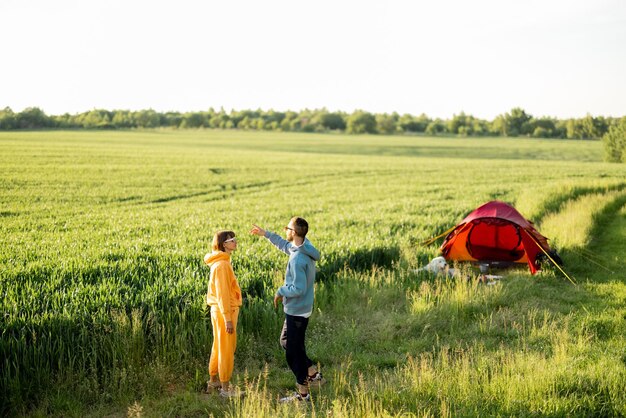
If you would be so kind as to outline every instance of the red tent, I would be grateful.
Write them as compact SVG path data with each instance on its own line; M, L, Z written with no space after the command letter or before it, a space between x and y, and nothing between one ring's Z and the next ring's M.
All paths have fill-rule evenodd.
M538 255L543 253L541 246L545 252L551 252L546 237L542 236L533 226L532 222L528 221L513 207L503 202L497 201L491 201L481 206L472 212L455 227L446 237L439 250L447 260L470 261L490 261L520 263L528 263L532 274L535 274L540 267L536 263Z

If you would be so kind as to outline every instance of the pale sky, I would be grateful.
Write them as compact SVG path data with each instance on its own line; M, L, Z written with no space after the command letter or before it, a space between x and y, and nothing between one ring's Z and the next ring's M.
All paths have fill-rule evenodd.
M535 116L580 117L585 115L626 116L626 0L463 0L411 1L325 0L307 1L175 0L0 0L0 109L9 106L16 112L35 105L49 114L76 113L98 108L108 109L196 111L210 108L296 110L320 108L347 111L362 109L375 113L392 112L447 118L462 111L487 120L518 106Z

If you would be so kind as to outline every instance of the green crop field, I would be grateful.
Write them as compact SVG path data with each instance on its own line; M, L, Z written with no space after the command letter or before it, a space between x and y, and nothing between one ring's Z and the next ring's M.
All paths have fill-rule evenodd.
M510 138L441 138L390 136L361 136L225 131L158 130L118 132L69 131L0 133L0 415L55 416L373 416L626 416L626 210L626 165L603 163L601 142ZM550 265L534 277L524 268L502 271L504 278L491 287L480 283L472 266L459 266L470 280L441 278L413 271L437 255L437 244L422 248L418 243L445 231L482 203L496 199L511 203L556 245L576 286ZM315 309L307 337L309 355L319 362L329 383L313 393L314 399L309 407L278 404L277 399L295 386L278 341L283 315L272 306L274 289L282 282L286 260L265 241L247 234L253 222L278 233L294 214L310 222L309 238L323 254L318 266ZM209 269L201 263L215 230L233 229L241 240L232 262L246 299L241 311L233 382L246 391L246 397L231 401L203 392L212 335L203 303Z

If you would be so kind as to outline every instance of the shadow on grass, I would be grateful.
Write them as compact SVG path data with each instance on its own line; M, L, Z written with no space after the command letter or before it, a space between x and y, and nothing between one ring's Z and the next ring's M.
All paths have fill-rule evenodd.
M325 282L332 281L335 275L339 272L345 269L349 269L355 272L360 272L370 270L373 268L378 267L387 269L392 267L400 258L400 248L396 246L394 247L377 247L366 249L360 249L344 254L331 253L325 257L325 262L319 266L319 270L316 277L316 281Z

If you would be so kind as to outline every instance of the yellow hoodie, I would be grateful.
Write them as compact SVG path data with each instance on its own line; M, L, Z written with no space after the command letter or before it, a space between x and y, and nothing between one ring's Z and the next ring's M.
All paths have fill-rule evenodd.
M207 304L212 307L217 307L224 317L224 321L232 321L232 311L242 305L242 298L240 289L230 262L230 256L227 252L217 251L205 255L204 262L210 266L210 277L206 299Z

